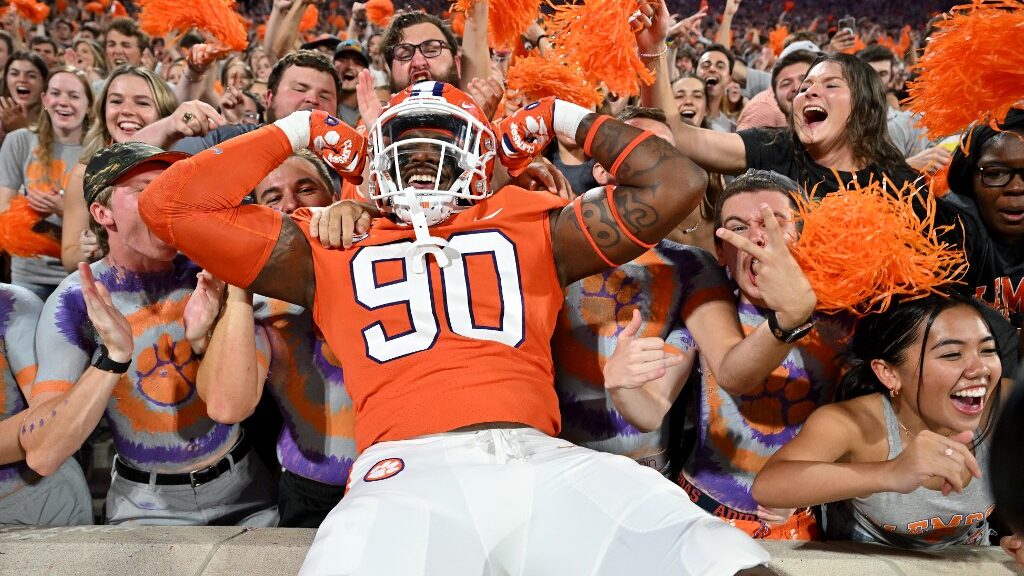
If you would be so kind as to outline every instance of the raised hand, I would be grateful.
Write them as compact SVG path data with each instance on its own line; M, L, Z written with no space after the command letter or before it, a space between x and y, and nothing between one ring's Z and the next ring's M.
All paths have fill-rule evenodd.
M366 141L364 136L337 118L321 110L315 110L310 113L309 120L310 138L308 146L345 179L357 185L362 182L362 173L366 158Z
M319 240L322 246L328 248L350 248L356 236L366 236L373 218L379 217L380 213L375 206L353 200L342 200L324 208L316 208L312 210L312 216L309 224L311 237Z
M368 69L364 69L359 72L358 76L357 91L356 89L358 106L364 127L367 131L371 130L380 115L382 106L377 96L374 86L373 73Z
M781 326L788 329L801 325L811 316L817 303L816 296L807 278L789 249L788 243L794 239L785 236L775 214L766 204L761 206L761 216L765 232L763 244L756 244L746 237L724 228L716 229L716 235L722 240L747 253L754 258L751 268L756 277L756 284L762 298L768 307L774 310Z
M479 106L486 117L491 118L494 114L504 94L504 76L496 64L492 62L490 69L490 74L487 79L479 78L473 78L467 87L467 92Z
M707 15L707 6L702 6L696 13L674 24L667 29L666 37L672 37L685 35L699 37L701 34L701 23Z
M236 88L228 86L219 99L218 105L227 124L243 124L245 119L244 97L241 91Z
M495 133L499 139L498 152L499 159L513 177L523 173L554 137L553 114L556 101L554 97L546 97L536 102L529 104L496 124Z
M222 306L225 293L225 283L204 270L197 274L197 285L185 306L183 317L186 338L191 345L194 352L198 354L204 353L208 342L208 338L215 325Z
M618 336L615 350L603 368L605 388L609 390L639 388L665 375L668 368L683 363L687 358L681 354L673 354L665 351L665 341L659 337L636 337L642 324L641 315L639 309L634 309L631 320Z
M18 129L28 127L29 124L26 112L23 107L12 98L8 97L0 97L0 126L2 126L4 132L9 133Z
M974 456L966 446L973 437L972 431L965 431L947 438L928 430L924 430L917 434L907 447L894 459L889 462L890 471L886 474L889 491L908 493L922 486L935 490L941 490L944 496L954 492L962 493L965 484L964 477L967 473L977 478L982 478L980 468Z
M181 104L170 116L171 120L168 128L172 139L194 136L203 136L210 132L227 123L224 117L215 109L207 103L197 100L193 100Z
M638 49L641 54L658 54L664 47L664 43L668 33L671 17L663 0L641 1L638 12L634 14L635 20L639 27L634 26L634 33L637 41Z
M81 278L82 293L86 306L88 316L107 351L108 358L117 362L128 362L132 357L134 350L133 334L129 323L122 313L113 305L110 293L105 286L96 281L88 264L79 262L78 268Z
M218 60L226 56L232 52L231 48L219 43L216 42L212 43L203 43L192 46L186 54L186 64L195 76L201 76L208 70L210 66Z

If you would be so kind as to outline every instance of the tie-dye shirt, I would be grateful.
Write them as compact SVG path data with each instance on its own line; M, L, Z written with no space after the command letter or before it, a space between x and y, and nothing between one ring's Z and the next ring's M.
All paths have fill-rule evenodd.
M632 426L619 414L604 387L603 367L615 348L617 336L630 321L634 309L639 308L643 321L638 337L662 337L677 350L692 353L693 347L680 344L690 336L684 333L683 320L701 303L720 298L733 299L728 282L713 256L703 250L664 240L651 250L625 265L589 277L566 287L566 298L552 342L558 393L563 424L561 437L588 448L638 458L656 455L667 448L668 427L644 434Z
M817 407L832 400L834 388L839 376L840 365L837 356L843 349L852 323L844 316L816 315L814 329L797 342L783 361L764 382L746 394L734 396L721 389L702 358L702 377L698 403L696 447L684 466L684 473L695 486L719 502L741 512L755 514L758 506L751 494L751 486L756 475L771 456L797 434L808 417ZM744 333L748 334L767 320L765 312L750 304L742 303L738 310Z
M197 282L198 268L185 257L178 256L169 270L150 273L139 273L107 265L107 259L91 264L92 274L110 291L113 304L127 319L133 331L135 348L129 369L120 379L111 395L105 414L112 429L114 444L120 459L139 469L162 472L187 471L234 443L238 436L238 426L219 424L209 418L206 405L197 393L196 383L199 361L185 337L183 313ZM45 304L37 332L36 347L41 351L37 381L33 393L69 390L98 355L101 342L87 315L77 270L61 283Z
M6 284L0 284L0 421L12 417L28 407L22 392L34 381L36 373L36 360L33 342L37 323L43 304L36 296L26 289ZM0 500L25 486L24 476L28 471L27 465L22 461L0 466Z
M354 436L355 411L345 385L340 363L314 326L311 313L299 306L258 296L254 300L254 315L266 329L271 353L271 363L266 385L280 407L285 422L277 444L278 457L283 467L294 474L326 484L345 486L352 463L357 455Z

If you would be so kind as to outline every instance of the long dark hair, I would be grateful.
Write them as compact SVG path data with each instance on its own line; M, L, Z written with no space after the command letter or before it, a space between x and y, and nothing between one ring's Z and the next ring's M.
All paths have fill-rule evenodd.
M888 394L889 390L878 378L871 366L872 360L882 360L893 365L902 364L909 360L908 352L920 334L922 346L918 362L918 376L917 401L920 406L921 385L927 343L934 321L944 311L963 306L973 309L981 318L992 335L992 328L985 315L981 303L972 298L956 294L948 295L934 294L925 297L895 302L887 311L865 317L858 323L846 354L844 371L837 394L838 401L847 400L874 393ZM1001 385L997 380L993 389L989 411L981 434L973 439L972 446L979 445L991 431L1000 402Z
M811 65L810 70L825 62L837 62L851 91L851 112L846 124L844 133L856 159L866 164L876 164L888 175L910 170L902 155L889 136L887 126L887 115L888 107L885 90L877 72L866 63L854 56L840 53L833 55L821 55ZM795 113L789 115L788 123L790 136L796 150L804 149L803 144L799 142L794 123Z

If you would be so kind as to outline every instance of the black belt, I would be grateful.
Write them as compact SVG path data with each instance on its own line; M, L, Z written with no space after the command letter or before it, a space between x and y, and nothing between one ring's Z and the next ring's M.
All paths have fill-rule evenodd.
M232 461L236 464L249 453L250 446L249 442L243 433L232 449L220 461L201 469L183 473L158 473L141 470L124 463L121 459L115 457L114 468L117 474L127 480L142 484L154 483L158 485L190 485L194 488L212 481L231 469Z

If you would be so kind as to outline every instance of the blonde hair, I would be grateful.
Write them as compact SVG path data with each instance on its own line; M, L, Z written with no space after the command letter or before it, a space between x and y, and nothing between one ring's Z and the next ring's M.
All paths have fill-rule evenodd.
M49 167L52 162L53 144L55 140L55 134L49 114L46 110L42 108L36 126L31 129L36 133L38 140L38 145L35 150L35 154L40 163L44 167L43 174L44 181L48 184L56 184L50 181L51 174ZM73 75L80 83L88 102L86 114L83 120L83 127L88 126L94 107L94 98L87 75L82 70L69 66L60 66L50 71L44 86L44 94L48 89L49 83L57 74L64 73Z
M166 83L148 68L124 64L114 69L106 80L95 101L92 123L83 141L84 150L80 163L86 163L97 152L113 143L112 136L107 128L105 115L106 109L106 100L110 86L115 79L123 75L130 75L139 77L145 80L151 91L160 118L164 118L170 115L178 106L177 100Z

